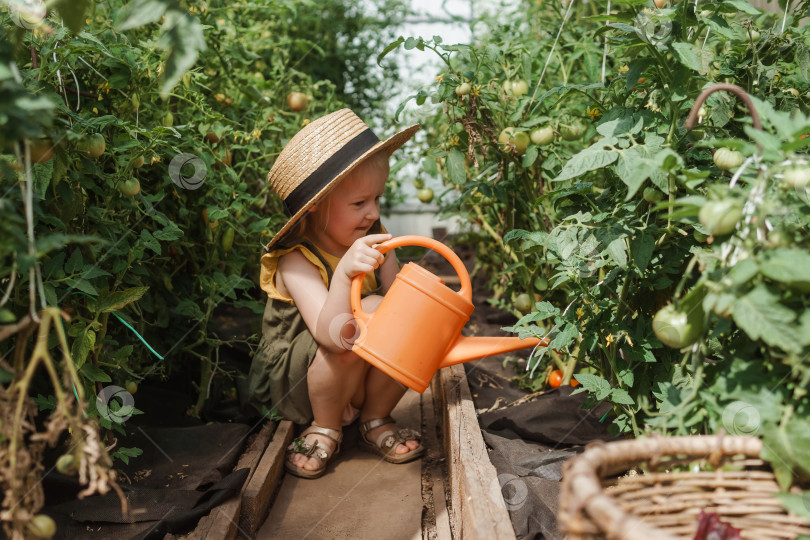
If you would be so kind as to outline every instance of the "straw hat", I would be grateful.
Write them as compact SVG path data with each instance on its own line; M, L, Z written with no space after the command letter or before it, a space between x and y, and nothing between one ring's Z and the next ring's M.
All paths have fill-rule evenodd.
M267 245L265 249L269 250L293 227L298 223L310 207L320 200L358 165L367 158L378 152L385 152L389 155L413 136L420 126L413 125L382 142L361 119L349 109L343 109L314 120L297 133L282 150L268 174L268 182L283 201L285 212L289 217L288 221Z

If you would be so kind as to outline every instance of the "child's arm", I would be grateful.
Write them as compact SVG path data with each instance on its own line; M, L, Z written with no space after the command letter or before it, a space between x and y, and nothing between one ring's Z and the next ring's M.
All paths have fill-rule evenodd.
M345 339L354 335L354 328L346 323L350 320L346 315L351 316L350 297L351 279L358 274L372 272L383 260L383 255L372 246L390 239L391 234L368 235L356 241L342 257L333 275L329 290L324 286L319 270L300 253L296 251L289 253L281 258L278 271L284 287L292 298L316 341L328 351L337 353L346 351ZM341 336L341 331L348 335Z
M382 293L386 295L400 269L394 250L388 252L387 257L381 266L379 272L382 288Z

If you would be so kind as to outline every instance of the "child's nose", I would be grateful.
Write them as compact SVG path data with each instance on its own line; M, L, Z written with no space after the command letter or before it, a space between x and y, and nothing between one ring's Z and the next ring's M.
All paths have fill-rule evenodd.
M379 208L377 204L371 204L373 205L369 205L369 208L367 213L367 217L372 220L376 221L380 217L380 213Z

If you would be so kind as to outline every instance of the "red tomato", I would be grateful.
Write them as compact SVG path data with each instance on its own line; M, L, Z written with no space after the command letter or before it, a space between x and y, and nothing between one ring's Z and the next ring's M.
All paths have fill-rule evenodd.
M553 388L557 388L561 385L563 376L562 370L553 370L550 374L548 380L549 385Z

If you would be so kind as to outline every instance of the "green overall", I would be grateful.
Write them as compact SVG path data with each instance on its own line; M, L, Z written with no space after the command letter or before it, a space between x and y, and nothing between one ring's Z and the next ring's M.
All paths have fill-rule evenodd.
M313 418L308 393L306 377L308 368L314 358L318 345L293 301L275 289L274 278L279 258L290 251L298 250L320 270L325 286L329 287L333 273L339 259L322 252L307 239L298 238L284 241L276 248L262 256L261 285L268 295L262 323L262 336L252 361L249 374L249 390L250 404L259 412L265 405L269 411L275 408L282 417L298 424L310 424ZM380 277L376 271L366 276L363 286L364 294L380 293ZM375 234L374 230L380 231L381 227L376 224L368 234Z

